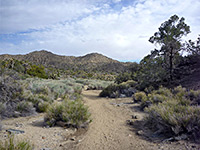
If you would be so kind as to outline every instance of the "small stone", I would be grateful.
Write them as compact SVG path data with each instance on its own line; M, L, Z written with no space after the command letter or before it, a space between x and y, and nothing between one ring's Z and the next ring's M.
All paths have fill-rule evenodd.
M133 125L133 121L131 120L127 120L127 124L129 125Z
M132 115L132 119L138 119L138 116L136 115Z
M43 137L42 135L42 139L45 139L44 135Z
M175 140L179 140L177 141L184 140L185 140L189 137L185 134L183 134L180 136L175 137Z
M62 121L59 121L55 124L62 127L65 127L66 125L66 123Z
M127 136L132 137L132 135L130 134Z
M193 148L196 148L196 146L194 145L190 146Z
M164 146L160 146L159 150L160 149L164 149Z
M7 133L14 134L21 134L26 132L22 130L10 129L9 129L5 131L9 132Z
M13 116L17 118L20 117L21 113L17 111L14 111L14 112Z
M70 139L71 141L75 141L75 137L71 137Z
M140 130L136 133L139 135L144 135L144 134L143 130Z

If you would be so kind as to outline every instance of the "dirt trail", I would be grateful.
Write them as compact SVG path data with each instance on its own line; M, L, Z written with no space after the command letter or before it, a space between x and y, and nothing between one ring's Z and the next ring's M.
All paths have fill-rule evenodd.
M132 98L114 99L110 99L102 98L98 97L99 91L84 91L83 94L85 102L89 107L90 112L92 113L92 117L93 121L90 125L89 129L83 137L82 141L73 149L82 150L145 150L168 149L181 149L183 150L188 148L180 142L171 144L164 144L154 143L143 139L134 132L132 128L126 124L126 120L131 119L131 115L137 115L140 120L145 115L141 112L137 111L138 110L133 107L137 104L132 104ZM132 108L134 109L130 109L130 105Z
M87 132L83 129L77 131L73 129L63 129L62 127L58 127L46 128L44 125L44 114L40 114L36 116L25 117L3 120L2 123L4 126L3 131L0 132L0 141L6 138L7 132L6 134L5 130L11 128L25 131L25 133L17 135L16 136L17 139L27 139L34 144L36 150L195 150L200 149L199 147L193 144L189 144L183 141L176 142L170 143L157 143L147 140L142 136L137 135L135 129L132 127L127 125L126 120L132 120L134 121L142 119L145 114L137 109L137 104L133 104L131 98L124 98L112 99L102 98L98 97L100 91L83 91L83 98L86 105L89 106L89 111L91 112L93 121L90 124ZM132 115L137 115L137 119L132 119Z

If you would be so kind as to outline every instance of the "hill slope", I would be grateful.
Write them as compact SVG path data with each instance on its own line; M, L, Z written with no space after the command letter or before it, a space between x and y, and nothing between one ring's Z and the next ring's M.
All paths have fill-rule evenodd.
M67 70L67 69L78 70L82 70L90 72L92 71L109 72L107 73L115 72L117 73L122 72L132 63L123 63L116 60L114 60L105 56L101 54L95 53L88 54L84 56L79 57L69 56L65 56L57 55L47 51L43 50L40 51L35 51L25 55L7 55L9 54L0 55L0 59L7 59L12 58L25 61L29 61L30 62L38 65L42 64L46 67L50 67Z

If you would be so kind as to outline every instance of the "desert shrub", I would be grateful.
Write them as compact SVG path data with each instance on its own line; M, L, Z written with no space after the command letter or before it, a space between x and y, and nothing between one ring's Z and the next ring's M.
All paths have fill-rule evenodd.
M2 114L5 110L6 109L4 103L0 102L0 114Z
M152 102L154 104L162 103L164 101L170 98L166 96L161 94L157 94L151 93L153 94L148 94L148 100Z
M90 112L89 114L88 109L83 103L80 99L72 100L67 99L60 104L54 104L49 107L46 114L45 119L46 123L50 126L52 126L56 125L56 123L60 121L64 122L66 126L70 126L78 128L82 126L82 125L86 125L88 123L90 116Z
M51 96L41 94L37 95L36 95L39 99L47 102L52 102L53 100L53 99L49 97Z
M185 99L186 93L187 93L185 89L180 86L175 88L172 90L165 87L163 87L161 86L158 90L154 90L148 94L146 99L141 101L141 107L142 111L145 107L148 107L153 104L158 104L163 102L167 100L174 99L172 98L179 99L180 99L180 101L183 99ZM187 102L191 102L189 101L183 101L184 103Z
M23 86L19 80L16 80L10 77L4 76L6 77L0 77L0 100L1 106L0 114L2 118L2 119L12 117L24 116L33 114L35 111L33 108L32 104L27 102L27 97L24 97L24 90Z
M22 101L18 103L16 109L17 111L21 113L22 117L23 116L29 115L34 113L35 109L33 108L33 104L30 102L24 101Z
M137 102L145 101L147 98L146 94L143 92L138 92L134 94L133 97L134 101Z
M50 104L49 102L43 101L45 102L40 102L38 105L38 109L36 109L40 112L46 112Z
M104 89L102 91L99 96L102 97L112 97L112 94L117 91L118 87L117 84L112 84L110 85Z
M123 73L117 76L115 80L115 83L119 84L123 82L125 82L129 80L132 80L131 73L126 72L124 73Z
M158 105L155 105L155 104L150 107L146 109L149 115L146 119L146 125L148 126L155 131L155 133L159 134L163 134L167 136L177 136L183 134L187 134L187 135L195 138L200 136L200 115L199 117L200 112L200 108L197 106L190 106L188 103L189 100L185 99L184 100L176 99L172 99L163 102Z
M102 91L99 96L102 97L107 97L114 98L121 97L123 94L123 97L130 97L136 92L136 88L135 87L137 84L138 83L132 80L128 80L130 81L123 82L119 84L111 84L102 90Z
M82 92L82 87L78 86L76 87L74 87L74 93L76 93L81 94Z
M0 132L2 129L1 118L0 119Z
M170 89L169 89L165 87L161 87L163 86L159 87L159 89L157 90L152 91L151 93L155 94L164 95L162 96L172 97L173 95Z
M48 95L50 92L49 88L46 86L42 87L40 87L36 88L34 92L36 93L34 94L39 94Z
M33 145L29 144L31 143L27 141L15 141L14 139L14 135L9 135L8 139L3 142L4 141L0 141L0 150L33 150Z
M200 90L194 91L195 90L192 90L188 91L188 92L186 96L187 98L191 100L193 104L198 105L200 105Z
M40 65L42 66L32 65L31 64L31 68L27 70L27 73L32 76L42 78L47 79L48 77L44 69L45 69L44 66Z

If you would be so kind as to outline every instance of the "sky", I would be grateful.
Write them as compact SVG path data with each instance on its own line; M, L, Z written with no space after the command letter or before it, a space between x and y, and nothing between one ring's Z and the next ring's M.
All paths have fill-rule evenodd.
M184 17L186 23L191 27L191 32L184 40L192 39L194 42L200 33L200 0L0 0L0 54L25 54L37 50L47 50L56 54L71 56L81 56L90 53L97 52L120 61L138 61L148 54L156 47L152 43L148 42L149 38L155 33L163 22L168 20L172 15L176 14L180 17Z

